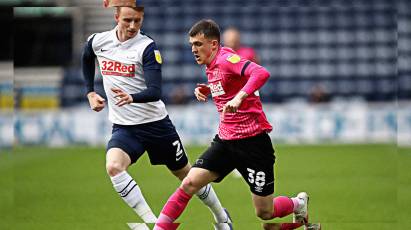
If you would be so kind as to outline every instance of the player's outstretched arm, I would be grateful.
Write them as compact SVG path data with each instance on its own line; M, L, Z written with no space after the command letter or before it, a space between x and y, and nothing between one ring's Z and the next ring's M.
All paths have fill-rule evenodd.
M207 98L210 93L211 93L209 86L206 84L197 84L197 86L194 91L194 93L198 101L207 101Z
M87 96L89 103L91 109L97 112L98 112L104 109L105 105L105 99L103 98L95 92L89 92L87 95Z

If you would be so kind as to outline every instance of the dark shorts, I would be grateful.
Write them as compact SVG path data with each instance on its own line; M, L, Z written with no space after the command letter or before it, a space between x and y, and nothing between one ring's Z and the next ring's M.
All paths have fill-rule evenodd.
M273 167L275 160L274 151L270 137L265 132L256 136L239 140L222 140L216 135L212 142L210 147L199 157L193 167L203 168L218 173L219 177L214 182L219 182L233 170L237 169L248 184L252 193L262 196L271 195L274 191L274 174Z
M174 126L168 116L165 118L158 121L136 125L123 125L113 124L112 136L107 145L107 151L111 148L120 148L130 156L132 164L136 162L142 155L146 151L147 151L151 164L156 165L166 165L171 170L177 170L183 168L188 162L185 150L178 134Z

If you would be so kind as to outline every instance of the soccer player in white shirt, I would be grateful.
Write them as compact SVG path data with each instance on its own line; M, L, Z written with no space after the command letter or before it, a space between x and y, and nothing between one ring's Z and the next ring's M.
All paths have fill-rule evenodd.
M169 118L164 104L161 100L161 69L162 59L154 41L140 30L143 21L144 7L117 7L115 15L117 26L112 30L91 35L85 45L82 57L82 66L87 88L87 96L91 109L98 112L105 108L106 100L94 91L95 60L97 57L107 98L109 113L109 119L113 124L112 136L107 145L106 162L106 170L111 179L114 188L122 198L142 219L146 223L155 223L157 219L146 202L139 187L127 171L128 167L139 159L146 150L153 165L161 164L166 166L178 179L183 180L191 167L178 134ZM207 205L213 213L216 223L231 223L228 213L221 205L211 185L206 185L196 195ZM216 229L232 229L231 224L217 224Z

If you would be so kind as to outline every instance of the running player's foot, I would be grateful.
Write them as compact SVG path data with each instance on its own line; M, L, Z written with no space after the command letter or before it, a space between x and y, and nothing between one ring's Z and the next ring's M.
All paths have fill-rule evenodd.
M306 230L321 230L321 224L319 223L313 223L311 224L306 224L304 228Z
M224 212L226 213L227 219L224 223L218 223L213 226L215 226L215 230L233 230L232 220L230 215L226 208L224 208Z
M299 202L302 203L303 203L293 214L293 221L294 223L298 223L307 224L308 222L308 205L309 197L307 193L305 192L300 192L297 196L296 198L303 202Z

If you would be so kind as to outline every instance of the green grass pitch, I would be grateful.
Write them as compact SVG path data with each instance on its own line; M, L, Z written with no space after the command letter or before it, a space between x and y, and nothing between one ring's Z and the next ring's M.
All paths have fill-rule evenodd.
M411 148L398 148L394 145L368 144L366 145L279 145L275 147L277 159L275 166L275 195L295 196L299 191L307 191L311 196L309 209L311 222L321 222L325 230L356 230L411 229L411 169ZM0 229L57 229L61 230L90 229L128 229L125 222L140 222L138 218L115 193L105 172L104 148L74 147L66 148L18 147L11 151L0 153ZM166 200L179 185L179 181L162 166L151 166L146 155L128 170L140 186L153 211L158 214ZM255 215L248 188L243 180L229 175L222 183L213 185L223 205L231 212L235 229L242 230L261 229L261 223ZM179 221L183 223L179 229L188 229L192 230L212 229L212 217L209 210L195 197L191 202ZM191 163L206 147L187 147ZM289 218L274 220L276 222L290 222Z

